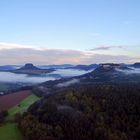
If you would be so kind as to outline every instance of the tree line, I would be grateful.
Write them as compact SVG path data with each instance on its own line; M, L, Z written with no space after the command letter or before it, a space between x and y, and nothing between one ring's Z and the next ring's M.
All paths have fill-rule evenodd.
M88 85L86 86L82 86L76 87L66 88L59 93L48 98L35 103L28 109L28 111L21 116L17 117L19 127L22 132L27 140L88 140L140 140L140 87L136 85L127 86L127 85L123 86L113 85Z

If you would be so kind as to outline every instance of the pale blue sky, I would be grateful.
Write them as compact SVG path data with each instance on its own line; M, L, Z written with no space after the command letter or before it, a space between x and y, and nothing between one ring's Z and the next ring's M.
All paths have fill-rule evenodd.
M126 55L131 56L135 55L139 57L140 49L140 0L4 0L0 2L0 42L4 43L26 45L48 48L52 49L67 49L87 51L98 48L102 47L111 46L109 49L97 50L92 51L98 54L115 55ZM117 47L122 46L124 47Z

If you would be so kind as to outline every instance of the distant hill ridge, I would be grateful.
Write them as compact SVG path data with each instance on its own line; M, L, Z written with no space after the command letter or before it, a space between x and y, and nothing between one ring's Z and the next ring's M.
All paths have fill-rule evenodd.
M140 62L136 62L138 63L134 63L132 66L136 68L140 68Z
M24 65L24 66L19 69L20 70L42 70L40 69L32 64L33 63L28 63Z
M31 63L28 63L26 64L22 67L11 72L18 73L20 73L34 75L39 75L53 72L55 70L53 69L41 69L35 66Z

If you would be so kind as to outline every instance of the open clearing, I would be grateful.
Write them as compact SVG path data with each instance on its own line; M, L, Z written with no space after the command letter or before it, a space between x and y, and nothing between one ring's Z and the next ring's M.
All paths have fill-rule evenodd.
M7 119L12 119L16 113L22 113L26 111L30 105L34 103L35 102L40 99L40 98L35 95L31 95L27 97L17 105L13 107L8 110L8 115Z
M0 96L0 112L1 110L5 110L9 109L14 106L18 104L24 99L30 95L32 94L31 90L25 90L17 92L2 96Z
M23 140L23 137L18 128L16 124L17 123L5 123L7 124L2 124L4 125L0 126L0 140Z
M23 140L23 137L18 128L16 123L8 122L11 120L13 120L15 114L20 112L21 113L22 113L28 109L28 107L36 101L40 99L40 98L31 93L31 91L29 90L25 90L27 91L22 91L10 94L13 96L7 95L1 97L6 97L4 98L0 98L0 105L2 104L4 107L4 104L6 104L6 106L7 104L6 109L8 109L8 115L6 119L6 122L1 125L0 126L0 140ZM10 99L6 102L4 103L4 101L6 101L6 99ZM2 100L3 104L1 103ZM10 104L7 103L10 102ZM20 95L23 94L25 95Z

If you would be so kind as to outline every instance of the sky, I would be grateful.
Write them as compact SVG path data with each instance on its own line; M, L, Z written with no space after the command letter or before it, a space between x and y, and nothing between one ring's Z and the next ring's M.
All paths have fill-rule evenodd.
M108 62L121 63L132 63L140 61L140 7L140 0L5 0L0 2L0 65L11 64L22 64L30 62L36 64L61 64L65 63L78 64L104 63Z

